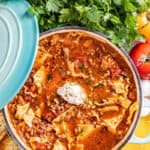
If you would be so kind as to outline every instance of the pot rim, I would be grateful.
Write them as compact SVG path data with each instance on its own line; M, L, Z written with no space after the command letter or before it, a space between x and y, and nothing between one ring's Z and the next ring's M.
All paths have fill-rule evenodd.
M101 38L102 39L109 44L119 53L126 63L131 70L133 75L137 90L137 97L138 103L139 103L137 112L136 112L132 123L126 134L120 142L114 146L113 150L119 149L123 147L128 141L131 137L132 136L137 124L140 117L141 110L142 106L142 91L141 87L140 78L136 68L133 62L128 54L124 49L117 46L112 43L109 38L100 32L94 31L92 31L87 29L83 27L73 26L63 26L65 27L60 27L51 29L41 33L40 35L40 39L41 39L52 34L66 32L70 30L71 31L75 30L77 31L81 31L87 33L96 37L99 38L99 42ZM26 144L22 141L18 134L14 133L16 132L13 126L10 124L11 122L8 115L6 114L8 113L7 106L4 106L6 107L2 110L4 119L6 126L7 129L9 133L21 147L22 149L26 150L27 148Z

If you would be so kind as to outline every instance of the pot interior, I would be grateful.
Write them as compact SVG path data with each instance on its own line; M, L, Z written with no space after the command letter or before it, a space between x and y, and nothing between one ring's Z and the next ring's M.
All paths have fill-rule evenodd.
M120 58L124 60L125 61L121 64L119 64L123 67L124 64L130 68L130 72L132 73L133 81L135 84L136 91L137 95L136 94L137 99L138 107L134 115L133 121L132 122L126 134L118 144L113 147L113 149L118 149L124 145L129 139L133 133L136 126L137 122L138 121L141 108L141 89L138 75L136 70L132 62L127 53L123 50L114 45L107 39L100 34L99 33L95 33L85 30L81 28L69 27L65 28L62 28L51 30L42 34L40 38L40 40L42 40L55 34L61 34L71 32L81 32L81 33L89 35L91 38L95 39L101 43L104 43L109 46L107 47L110 48L110 52L112 55L115 53L114 57L119 60L120 60ZM21 139L17 133L14 127L11 122L11 120L8 109L8 107L7 105L4 109L3 114L4 112L4 117L8 130L22 148L26 149L30 149ZM114 53L113 52L114 50Z

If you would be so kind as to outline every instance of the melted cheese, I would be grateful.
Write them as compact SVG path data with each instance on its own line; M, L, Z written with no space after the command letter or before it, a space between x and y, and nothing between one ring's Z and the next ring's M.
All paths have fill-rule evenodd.
M66 83L63 87L58 88L57 93L59 95L66 101L69 103L78 105L84 103L82 102L86 99L86 95L84 91L81 87L81 86L76 83L68 83L70 82Z

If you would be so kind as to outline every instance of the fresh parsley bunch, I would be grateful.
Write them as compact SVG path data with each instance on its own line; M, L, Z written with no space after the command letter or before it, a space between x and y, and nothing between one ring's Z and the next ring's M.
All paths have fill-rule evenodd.
M28 0L32 6L29 10L37 16L39 23L41 33L42 32L52 28L64 26L69 25L85 27L93 31L99 31L108 36L108 37L113 43L118 45L118 46L126 48L128 50L130 49L131 43L134 40L142 38L137 32L136 19L137 15L141 12L149 8L150 8L150 0Z

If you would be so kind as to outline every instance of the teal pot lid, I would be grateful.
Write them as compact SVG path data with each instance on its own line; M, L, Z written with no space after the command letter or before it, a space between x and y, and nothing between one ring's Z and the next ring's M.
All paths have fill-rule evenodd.
M30 6L26 0L7 0L5 1L1 1L0 4L0 109L2 109L6 104L10 102L13 98L19 91L25 82L32 68L32 67L35 57L37 49L39 33L38 25L36 17L29 12L28 9Z

